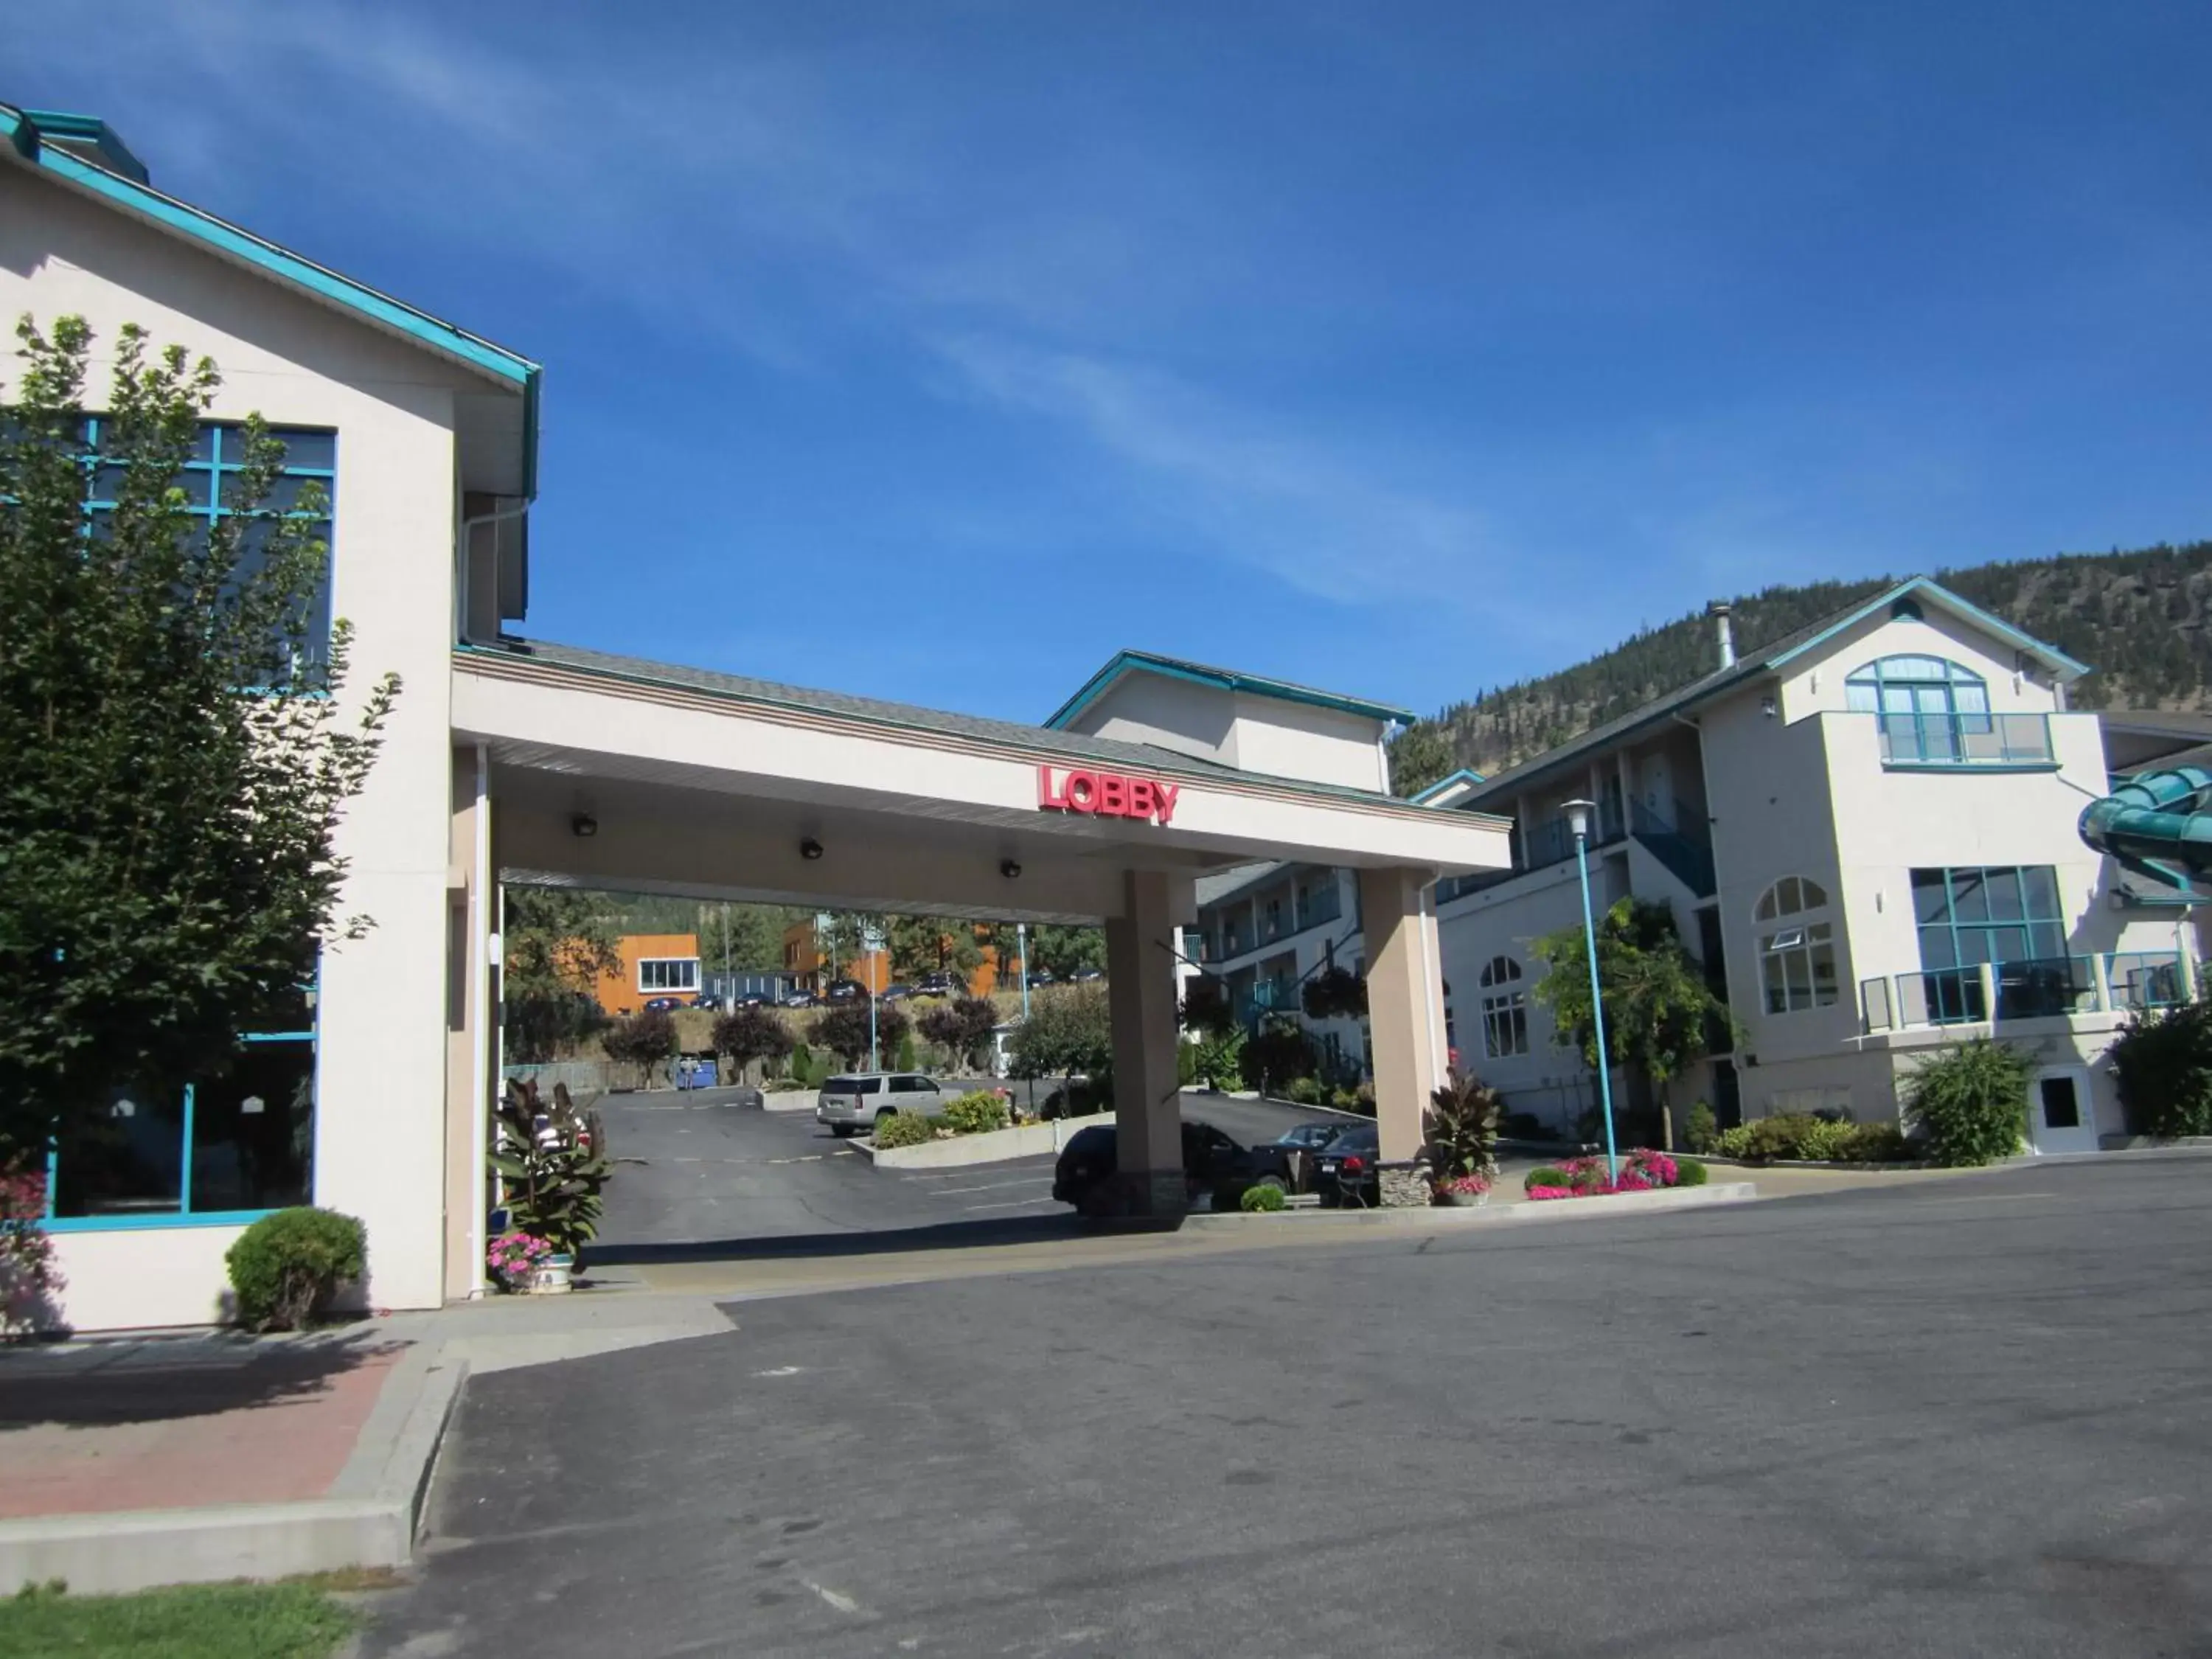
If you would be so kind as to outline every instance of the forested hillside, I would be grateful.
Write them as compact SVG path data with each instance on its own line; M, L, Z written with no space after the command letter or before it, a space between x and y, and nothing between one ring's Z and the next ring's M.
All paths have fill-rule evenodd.
M1937 580L1967 599L2091 665L2097 671L2073 688L2075 706L2196 708L2212 706L2212 637L2208 637L2208 611L2212 611L2212 541L2182 546L1997 563L1936 572ZM1557 673L1495 689L1441 711L1434 723L1449 744L1454 764L1492 774L1587 731L1717 667L1713 624L1698 611L1643 633L1601 655ZM1772 588L1733 599L1737 648L1746 654L1903 579L1887 578Z

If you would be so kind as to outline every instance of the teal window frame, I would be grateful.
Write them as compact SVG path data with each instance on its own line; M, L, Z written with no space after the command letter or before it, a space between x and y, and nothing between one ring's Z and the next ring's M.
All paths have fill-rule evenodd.
M1958 764L1966 760L1966 736L1987 734L1996 730L1985 678L1948 659L1917 654L1897 654L1877 659L1849 674L1845 683L1847 707L1854 712L1875 714L1889 742L1892 756L1903 757L1901 763Z
M335 428L303 426L267 428L269 436L286 445L288 454L277 474L280 481L288 479L318 483L324 489L325 512L311 514L278 507L280 515L319 526L321 538L332 551L325 566L316 622L315 652L325 652L332 623L332 572L336 554L335 528L338 437ZM188 512L210 525L220 519L250 516L224 502L224 481L240 476L244 468L243 422L205 421L200 422L200 441L182 470L185 485L195 495ZM114 495L101 493L102 475L119 469L102 454L106 416L88 413L82 438L84 450L78 460L88 480L88 510L96 515L114 510ZM290 454L301 440L329 445L330 465L295 465ZM227 437L232 448L228 459L224 452Z
M180 1160L177 1209L132 1214L64 1217L55 1214L60 1170L59 1149L50 1146L46 1158L46 1212L41 1224L48 1233L75 1233L249 1224L280 1207L197 1211L191 1208L197 1085L184 1084L179 1145ZM312 1026L305 1030L242 1034L239 1041L247 1045L306 1043L319 1106L320 995L310 991L314 1016ZM309 1189L302 1201L313 1201L313 1167L311 1155L307 1172ZM311 1147L314 1109L311 1107Z

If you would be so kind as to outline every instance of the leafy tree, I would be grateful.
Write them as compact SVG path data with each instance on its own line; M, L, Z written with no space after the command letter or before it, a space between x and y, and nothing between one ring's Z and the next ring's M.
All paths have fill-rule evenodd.
M916 1026L923 1037L951 1051L972 1068L984 1064L1000 1018L996 1005L988 998L962 998L927 1008L917 1018Z
M1091 1077L1102 1091L1112 1068L1113 1046L1107 988L1096 982L1048 991L1033 997L1030 1016L1017 1028L1009 1048L1013 1074L1028 1079L1058 1074L1071 1079L1079 1073Z
M1905 1118L1925 1140L1934 1162L1954 1167L1986 1164L2018 1152L2027 1127L2028 1093L2035 1061L2023 1051L1986 1037L1947 1045L1919 1063L1905 1090Z
M1103 930L1097 927L1042 924L1030 929L1030 947L1031 971L1047 971L1060 981L1071 979L1079 971L1104 969L1105 957Z
M849 1066L858 1066L869 1056L871 1047L869 1000L856 996L849 1001L835 1006L817 1018L811 1032L813 1042L840 1054ZM874 1031L878 1053L896 1053L896 1046L911 1027L909 1017L896 1002L876 1004Z
M773 1062L793 1052L796 1039L784 1018L770 1008L755 1006L737 1008L720 1017L714 1024L712 1038L716 1053L729 1058L741 1071L755 1061Z
M666 1011L644 1010L616 1021L601 1038L603 1048L611 1060L640 1067L641 1086L649 1086L654 1067L672 1059L678 1053L678 1039L673 1018Z
M550 1061L563 1046L580 1042L604 1029L607 1022L592 993L600 978L622 968L618 941L601 896L579 890L516 884L505 889L502 938L502 987L507 1045L517 1060L526 1063Z
M1224 1030L1209 1030L1191 1046L1190 1071L1193 1080L1210 1090L1218 1091L1236 1088L1242 1080L1242 1057L1247 1039L1243 1029L1231 1025Z
M1299 1025L1284 1020L1268 1023L1244 1042L1238 1056L1239 1074L1244 1085L1259 1091L1280 1090L1296 1079L1312 1077L1319 1067L1319 1053L1311 1037Z
M283 452L257 416L240 434L244 470L223 477L224 515L195 520L177 483L220 380L214 365L173 345L155 354L137 326L118 334L94 457L88 456L85 392L94 336L82 319L65 316L44 334L27 316L17 326L21 365L0 431L0 1138L16 1146L71 1145L100 1117L112 1087L219 1073L236 1055L238 1032L297 1028L324 943L361 935L370 919L338 915L348 862L335 850L337 818L366 782L400 683L387 674L361 699L349 694L351 629L341 619L319 637L328 549L314 531L327 505L311 485L286 512L271 504ZM95 476L112 511L88 507Z
M1018 988L1020 969L1020 946L1018 928L1012 922L995 921L981 925L977 931L979 946L994 965L995 984L1000 988Z
M1401 798L1409 798L1456 770L1459 763L1446 731L1432 721L1416 721L1402 729L1389 744L1387 751L1390 793Z
M895 979L910 981L939 972L951 974L964 983L985 958L972 923L927 916L896 916L890 920L887 941L890 956L890 970Z
M1711 1023L1734 1024L1729 1010L1708 988L1698 965L1680 945L1671 910L1664 904L1626 897L1608 908L1598 927L1598 957L1608 1059L1613 1066L1640 1071L1650 1085L1659 1107L1661 1144L1672 1149L1673 1130L1668 1086L1684 1069L1707 1053L1707 1032ZM1575 926L1535 939L1533 949L1547 969L1533 988L1533 996L1550 1009L1561 1042L1579 1048L1587 1066L1598 1063L1584 930Z

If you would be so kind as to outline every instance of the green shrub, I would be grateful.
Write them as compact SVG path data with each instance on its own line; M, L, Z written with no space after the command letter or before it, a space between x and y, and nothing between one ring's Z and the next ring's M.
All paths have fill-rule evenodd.
M1325 1092L1324 1086L1318 1079L1311 1076L1302 1076L1292 1080L1285 1091L1285 1097L1296 1103L1316 1107L1322 1103Z
M872 1143L879 1151L921 1144L935 1139L937 1127L945 1123L944 1119L911 1112L902 1111L878 1119L872 1132Z
M2133 1017L2113 1038L2110 1051L2115 1083L2130 1133L2163 1138L2212 1134L2212 1004L2199 1002L2166 1011L2146 1011Z
M1006 1102L994 1091L978 1091L962 1095L947 1103L944 1110L945 1121L956 1134L974 1134L1006 1127L1009 1121Z
M277 1211L254 1222L229 1249L226 1256L239 1322L257 1331L298 1329L325 1306L340 1286L360 1280L365 1270L365 1228L359 1219L325 1209L302 1206Z
M1238 1201L1240 1208L1246 1212L1274 1212L1283 1211L1285 1204L1285 1194L1279 1187L1270 1182L1245 1188Z
M901 1032L898 1039L895 1060L896 1070L910 1073L916 1069L915 1048L912 1030Z
M1707 1165L1692 1158L1679 1158L1675 1160L1677 1170L1676 1186L1685 1188L1706 1185L1710 1178Z
M1844 1155L1849 1161L1874 1164L1900 1161L1909 1158L1912 1152L1899 1124L1891 1121L1855 1124L1855 1138Z
M1529 1171L1524 1178L1524 1191L1538 1187L1566 1188L1571 1184L1571 1179L1567 1172L1555 1166L1540 1166Z
M1692 1152L1711 1153L1717 1150L1720 1132L1715 1114L1707 1102L1700 1101L1692 1105L1686 1116L1685 1141Z
M1207 1035L1196 1044L1193 1064L1196 1081L1211 1091L1233 1090L1242 1084L1241 1059L1246 1039L1242 1030L1232 1028L1229 1032L1218 1036Z
M818 1081L813 1074L813 1058L810 1045L803 1040L797 1042L790 1056L789 1073L792 1082L800 1089L816 1086Z
M1906 1114L1926 1142L1930 1158L1940 1164L1960 1167L1985 1164L2018 1152L2027 1125L2028 1089L2034 1062L2018 1049L1984 1037L1947 1046L1924 1060L1913 1073L1906 1091Z

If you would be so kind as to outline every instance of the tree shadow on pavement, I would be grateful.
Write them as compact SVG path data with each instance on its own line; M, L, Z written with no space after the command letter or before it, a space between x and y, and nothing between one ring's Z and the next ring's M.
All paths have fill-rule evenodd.
M45 1425L88 1427L173 1420L309 1398L326 1393L335 1379L404 1346L377 1332L364 1330L293 1340L252 1339L234 1332L0 1352L0 1434Z

